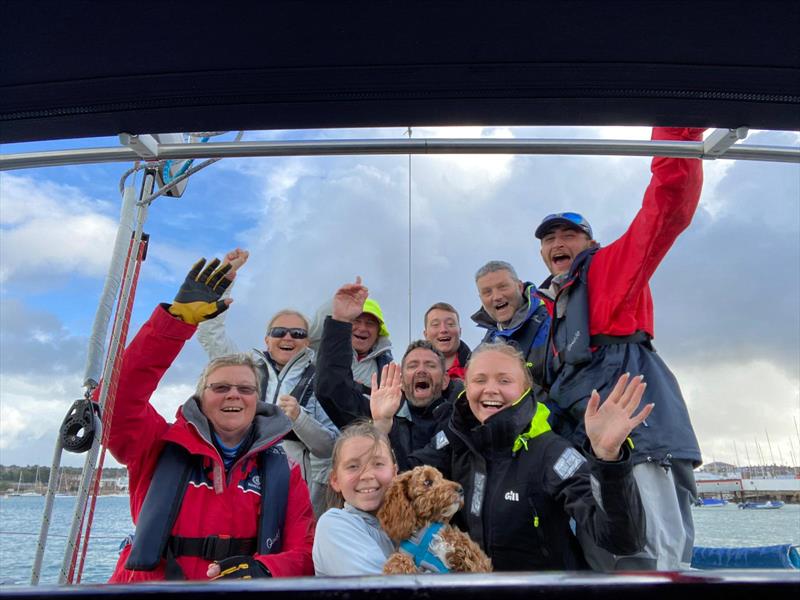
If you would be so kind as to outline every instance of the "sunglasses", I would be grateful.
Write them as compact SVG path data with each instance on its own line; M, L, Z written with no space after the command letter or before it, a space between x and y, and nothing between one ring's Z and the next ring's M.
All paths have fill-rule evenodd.
M555 218L563 218L569 220L577 225L582 226L586 224L586 221L583 216L578 213L572 212L565 212L563 213L553 213L546 216L543 220L543 222Z
M269 337L278 338L283 338L288 332L292 338L298 340L307 338L308 332L306 329L300 328L273 327L268 332Z
M221 394L227 394L234 388L241 394L247 396L254 395L257 391L256 386L245 384L241 385L224 383L212 383L205 386L207 389L211 389L214 393Z

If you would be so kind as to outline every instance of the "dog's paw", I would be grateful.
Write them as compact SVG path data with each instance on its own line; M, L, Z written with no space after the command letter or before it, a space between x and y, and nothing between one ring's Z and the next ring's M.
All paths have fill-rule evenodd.
M395 552L389 557L384 565L383 570L383 574L414 574L418 572L412 557L410 555L398 552Z
M489 573L493 571L491 560L476 543L460 531L455 532L460 535L458 542L453 544L453 550L449 553L447 557L451 570L455 572L476 573Z

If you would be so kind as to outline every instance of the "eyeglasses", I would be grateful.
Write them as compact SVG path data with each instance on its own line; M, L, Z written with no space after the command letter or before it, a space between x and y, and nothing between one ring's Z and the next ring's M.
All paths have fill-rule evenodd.
M245 384L240 385L234 384L223 383L212 383L205 386L207 389L211 389L214 393L221 394L227 394L234 388L241 394L247 396L254 395L257 391L256 386Z
M308 331L303 328L272 327L268 332L269 337L278 338L283 338L288 332L292 339L305 339L308 335Z

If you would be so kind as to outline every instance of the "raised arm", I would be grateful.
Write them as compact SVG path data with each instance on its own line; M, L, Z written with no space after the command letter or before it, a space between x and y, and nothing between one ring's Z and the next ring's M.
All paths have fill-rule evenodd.
M167 428L167 423L148 402L162 377L189 338L194 334L197 323L225 311L229 303L219 298L230 282L223 277L228 268L219 267L218 259L205 266L205 259L201 259L191 269L172 304L159 306L141 329L124 353L109 440L109 449L119 462L129 466L148 453Z
M354 380L351 367L353 359L352 337L352 322L362 313L364 303L368 297L368 290L361 282L361 278L357 277L354 283L343 284L335 294L331 307L331 315L325 318L317 359L315 394L319 403L337 427L341 429L354 420L360 418L370 418L370 410L369 401L362 392L363 387Z
M226 355L238 352L238 348L235 343L227 334L225 326L226 314L222 313L215 318L200 323L197 332L197 338L210 360ZM226 275L231 282L223 295L223 300L229 299L234 280L238 271L247 261L249 257L249 251L237 248L226 254L222 262L222 267L229 263L230 267Z
M328 317L325 321L320 348L317 358L317 365L315 387L315 394L319 403L336 426L341 429L358 418L370 418L369 400L362 392L362 386L354 381L351 367L353 354L351 338L352 326L348 323L341 322Z
M642 206L626 232L617 240L602 249L596 254L589 272L589 283L592 289L603 289L603 303L615 306L640 293L648 283L656 269L681 232L689 226L699 202L702 185L702 161L698 159L655 157L651 166L652 177L643 198ZM652 135L653 140L695 141L702 139L703 129L681 128L654 128Z
M588 461L562 439L556 439L551 446L560 452L553 469L547 471L547 485L563 504L567 513L574 518L581 531L579 537L589 536L596 543L614 554L632 554L643 546L645 533L644 515L630 462L630 451L625 441L632 429L644 421L653 409L653 404L648 404L636 415L645 387L641 377L630 378L626 373L620 378L612 391L602 404L596 390L592 394L585 413L585 427L590 447L585 449L589 455ZM597 483L593 486L590 477Z

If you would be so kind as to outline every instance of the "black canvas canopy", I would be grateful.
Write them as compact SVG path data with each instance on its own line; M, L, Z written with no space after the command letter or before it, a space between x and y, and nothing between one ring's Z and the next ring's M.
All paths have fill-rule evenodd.
M558 1L468 0L272 0L256 1L164 0L4 0L0 5L0 142L151 132L424 125L680 125L782 129L800 129L800 3L795 0L562 0Z

